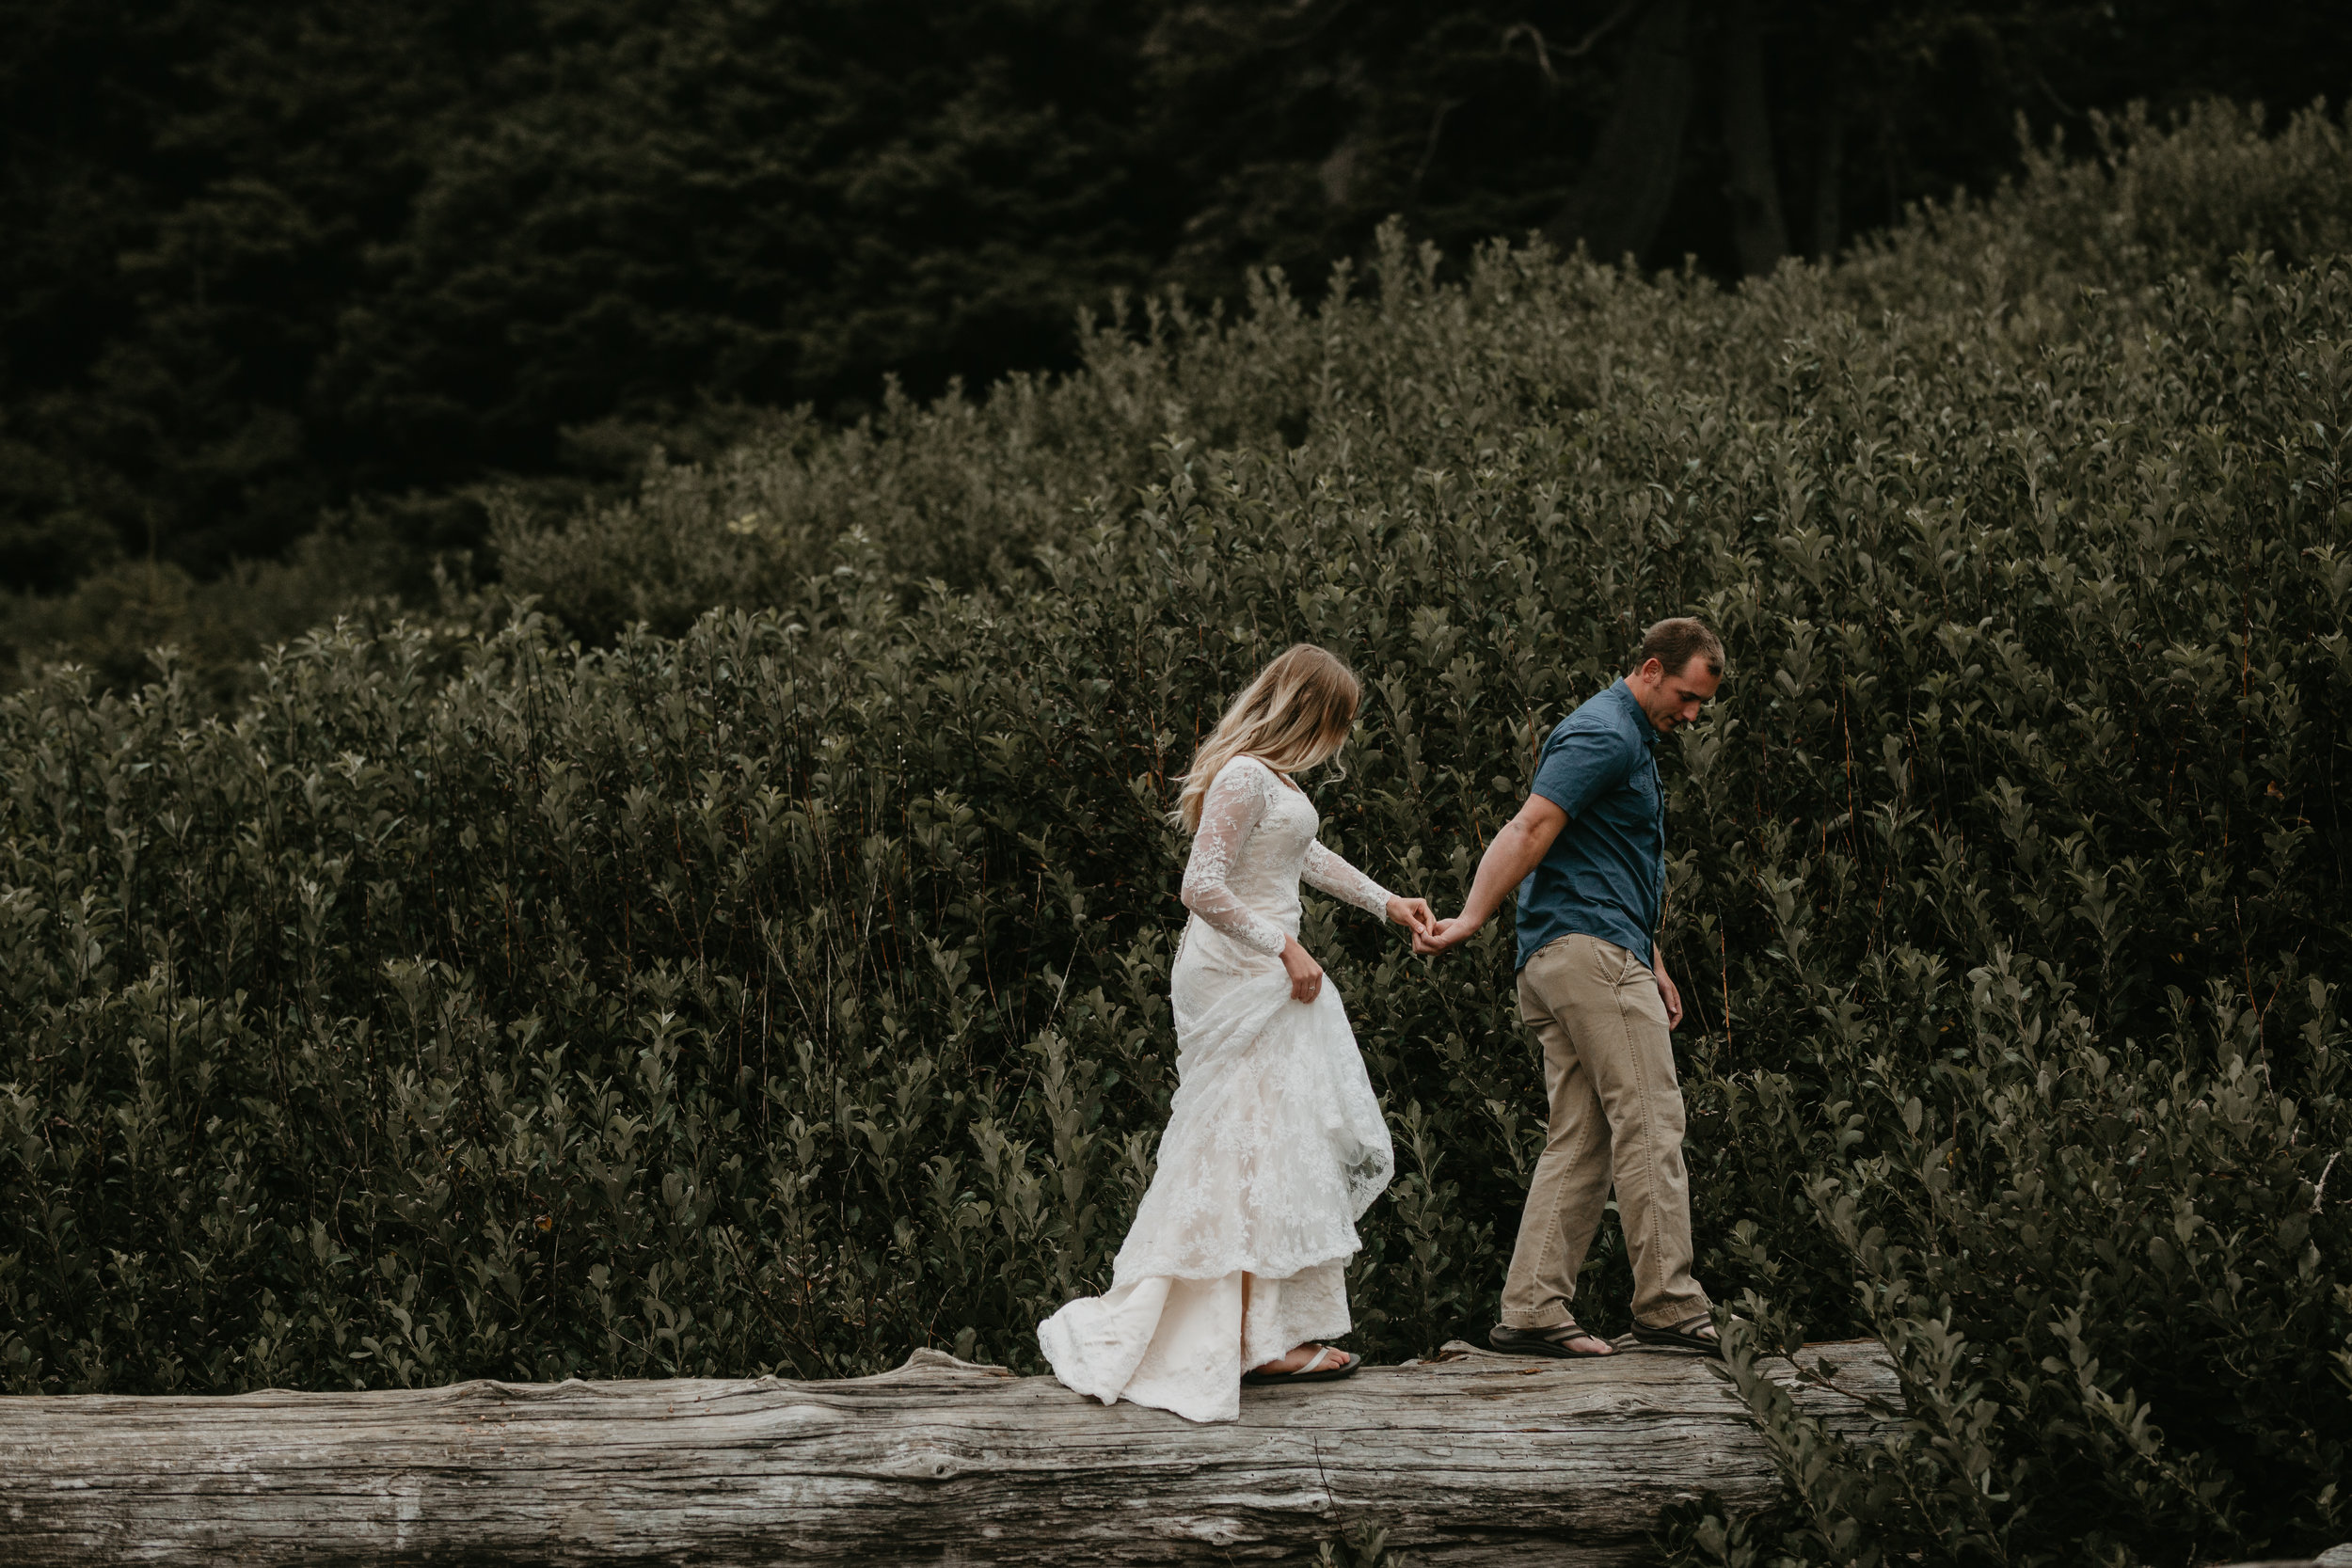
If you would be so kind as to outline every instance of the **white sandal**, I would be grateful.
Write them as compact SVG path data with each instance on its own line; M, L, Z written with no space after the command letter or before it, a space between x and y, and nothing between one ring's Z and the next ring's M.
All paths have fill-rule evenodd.
M1244 1373L1241 1381L1246 1386L1253 1386L1333 1381L1352 1375L1360 1364L1360 1358L1348 1352L1336 1350L1329 1346L1322 1346L1305 1366L1294 1371L1276 1372L1255 1370ZM1345 1363L1326 1367L1326 1359L1335 1355L1346 1356Z

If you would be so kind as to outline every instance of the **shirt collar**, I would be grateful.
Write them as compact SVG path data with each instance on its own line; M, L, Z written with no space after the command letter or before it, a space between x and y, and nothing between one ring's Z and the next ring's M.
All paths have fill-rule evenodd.
M1626 715L1647 748L1654 751L1659 743L1659 733L1631 691L1626 680L1621 677L1611 689L1611 692L1618 699Z

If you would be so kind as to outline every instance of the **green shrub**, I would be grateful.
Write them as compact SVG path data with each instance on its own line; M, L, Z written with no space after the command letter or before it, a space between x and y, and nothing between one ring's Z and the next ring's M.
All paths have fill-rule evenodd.
M153 561L119 562L84 577L70 592L54 595L0 593L0 690L23 683L46 664L70 661L88 669L108 690L130 692L154 678L157 647L171 647L171 660L218 710L233 706L256 683L262 649L342 613L378 619L398 611L392 594L404 576L424 577L424 569L403 573L405 550L366 520L345 518L308 537L284 562L243 562L215 579L199 581L176 566ZM437 572L445 599L451 596L445 572Z
M2130 310L2085 327L2076 313L2084 289L2139 295L2180 273L2225 286L2232 257L2266 252L2290 267L2352 250L2352 154L2344 127L2312 109L2265 138L2258 113L2212 103L2164 133L2139 114L2094 122L2098 155L2077 161L2027 146L2024 176L1990 198L1931 206L1828 270L1791 265L1771 283L1728 293L1692 278L1632 278L1607 267L1555 266L1538 252L1494 249L1472 259L1465 287L1432 293L1435 252L1411 253L1391 230L1369 283L1342 267L1324 304L1307 310L1275 273L1232 317L1160 300L1080 327L1081 372L1066 378L1015 377L976 402L955 396L924 407L894 394L879 417L840 436L824 436L803 416L782 421L721 462L655 467L638 498L548 527L533 509L510 505L495 518L491 541L510 589L537 595L578 634L604 641L632 620L675 634L712 605L771 606L796 601L807 578L834 569L837 540L862 533L899 579L1033 586L1036 551L1074 538L1089 500L1116 508L1152 477L1151 444L1171 431L1208 449L1306 450L1310 463L1401 482L1531 424L1555 425L1624 388L1735 399L1742 408L1784 409L1811 394L1804 347L1825 331L1875 333L1886 320L1922 354L1957 333L1983 353L1988 330L2007 330L2023 364L2051 337L2096 345L2082 330L2130 330ZM1478 396L1455 408L1448 389L1467 376Z
M1319 784L1328 840L1391 885L1455 903L1485 836L1516 807L1544 730L1609 678L1648 619L1693 609L1724 631L1734 667L1715 716L1670 747L1670 963L1680 975L1702 1276L1739 1314L1733 1371L1788 1466L1786 1502L1753 1519L1693 1508L1674 1526L1677 1552L1728 1562L2243 1556L2340 1539L2352 1418L2352 1261L2339 986L2351 952L2340 784L2348 723L2352 264L2098 251L1994 270L1948 214L1839 271L1794 267L1733 295L1495 248L1455 287L1394 243L1367 287L1308 313L1270 290L1243 320L1097 340L1089 372L658 477L644 502L547 535L509 526L506 568L600 646L528 605L485 629L340 626L280 649L232 720L176 678L121 699L66 671L0 701L0 1374L13 1392L421 1385L463 1377L871 1371L927 1342L1033 1369L1035 1320L1105 1278L1173 1085L1166 986L1184 846L1159 814L1201 727L1259 660L1302 637L1343 651L1370 693L1344 782ZM1352 1279L1361 1349L1388 1358L1486 1323L1542 1116L1534 1059L1511 1013L1507 929L1431 966L1360 918L1316 904L1302 933L1346 996L1401 1153ZM1793 1336L1883 1338L1915 1412L1892 1448L1851 1450L1791 1413L1752 1358ZM2312 117L2271 146L2312 201L2312 232L2351 212L2339 132ZM2115 178L2052 164L2003 199L2094 231ZM2179 182L2263 160L2207 122L2131 154ZM1613 1243L1588 1265L1590 1315L1607 1323L1627 1285Z

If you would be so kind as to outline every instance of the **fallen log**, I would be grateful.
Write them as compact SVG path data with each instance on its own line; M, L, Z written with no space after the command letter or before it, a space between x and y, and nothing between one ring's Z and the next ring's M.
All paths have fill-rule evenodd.
M697 1380L524 1385L480 1381L421 1391L184 1397L0 1398L0 1559L15 1568L85 1568L97 1564L684 1563L1220 1563L1303 1557L1350 1525L1378 1526L1419 1564L1615 1563L1640 1555L1667 1501L1709 1488L1738 1506L1763 1502L1775 1485L1764 1442L1725 1384L1700 1360L1661 1353L1567 1363L1502 1357L1456 1344L1433 1361L1368 1369L1342 1384L1245 1391L1239 1422L1204 1427L1128 1404L1105 1407L1055 1384L922 1351L893 1373L829 1383ZM1900 1396L1878 1345L1813 1346L1799 1361L1836 1366L1834 1389L1778 1366L1801 1405L1858 1437L1889 1428Z

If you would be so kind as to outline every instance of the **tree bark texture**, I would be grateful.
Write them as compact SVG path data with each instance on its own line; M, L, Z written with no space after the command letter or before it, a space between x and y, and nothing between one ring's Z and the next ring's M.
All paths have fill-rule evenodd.
M1544 229L1545 237L1566 251L1581 241L1596 260L1612 262L1629 254L1638 261L1647 252L1665 215L1679 173L1684 132L1693 90L1690 62L1691 0L1650 0L1630 40L1615 103L1594 154L1567 205Z
M1659 1353L1571 1363L1502 1357L1454 1345L1441 1360L1365 1370L1343 1383L1245 1391L1238 1423L1195 1426L1164 1412L1092 1402L1056 1384L921 1351L897 1372L861 1379L462 1385L407 1392L0 1399L0 1559L15 1568L110 1565L575 1564L1216 1563L1302 1558L1352 1524L1379 1525L1421 1564L1627 1562L1642 1553L1666 1502L1710 1487L1738 1508L1765 1501L1777 1484L1765 1445L1726 1384L1701 1360ZM1800 1365L1830 1353L1836 1389L1776 1364L1799 1402L1856 1437L1888 1430L1899 1393L1877 1345L1811 1346Z
M1769 274L1788 252L1765 97L1762 42L1753 0L1725 0L1722 17L1721 48L1724 75L1723 120L1728 164L1735 245L1743 275Z

